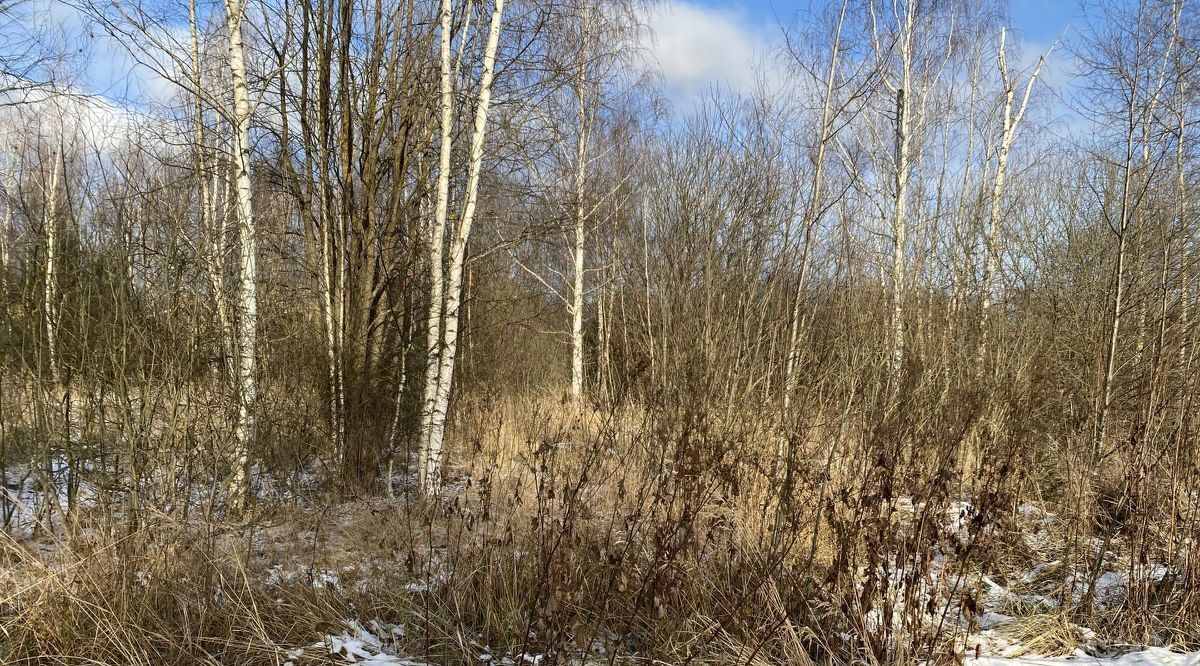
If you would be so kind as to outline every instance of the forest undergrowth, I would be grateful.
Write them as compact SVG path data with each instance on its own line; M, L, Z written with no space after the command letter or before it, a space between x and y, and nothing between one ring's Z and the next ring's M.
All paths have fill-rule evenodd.
M798 428L789 439L764 424L728 422L704 414L632 409L582 412L554 400L492 400L462 409L452 432L453 456L445 493L435 502L421 497L403 454L388 492L358 498L321 489L318 470L287 490L259 478L259 500L237 518L197 495L190 511L141 510L136 521L82 498L71 512L47 510L4 541L3 598L4 660L9 663L129 663L312 664L401 657L429 664L523 663L953 663L981 655L1112 653L1138 645L1196 649L1193 499L1168 473L1144 480L1133 493L1120 463L1108 460L1085 479L1070 459L1032 467L1035 448L1009 437L993 442L974 413L952 422L884 416L889 426L863 429L867 415L843 413L844 422ZM89 487L99 480L84 471L74 483ZM35 512L41 500L19 507Z

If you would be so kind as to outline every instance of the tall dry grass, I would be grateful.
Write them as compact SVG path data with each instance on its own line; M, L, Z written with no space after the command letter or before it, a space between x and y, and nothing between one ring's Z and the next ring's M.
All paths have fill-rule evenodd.
M81 509L66 532L34 542L3 541L3 659L16 663L229 664L329 663L329 650L313 644L346 631L346 621L404 627L389 648L437 664L478 664L482 655L543 655L546 664L586 657L596 663L776 664L952 662L973 650L966 634L983 607L982 573L1017 594L1043 594L1059 605L1012 605L1016 631L1036 645L1067 646L1078 633L1049 628L1091 626L1117 642L1151 632L1186 646L1197 626L1177 612L1192 603L1185 571L1142 585L1109 606L1097 606L1089 587L1102 573L1137 569L1131 529L1143 515L1162 515L1173 491L1165 482L1140 491L1156 500L1133 507L1124 487L1077 480L1069 463L1045 464L1017 426L1019 405L972 404L967 395L952 409L930 409L934 387L913 386L903 406L843 408L826 420L798 419L788 433L767 418L731 420L665 405L578 410L553 396L465 401L456 410L446 492L437 502L419 498L405 469L393 480L397 497L349 500L310 484L284 503L267 496L236 522L217 511L166 515L145 507L133 528L111 509ZM1109 556L1097 558L1096 532L1080 526L1086 500L1120 526L1104 544ZM1183 516L1167 527L1182 545L1188 527ZM1069 483L1051 493L1062 478L1094 491L1085 501ZM1119 479L1125 465L1113 460L1101 478ZM1144 532L1143 541L1169 538L1161 526Z

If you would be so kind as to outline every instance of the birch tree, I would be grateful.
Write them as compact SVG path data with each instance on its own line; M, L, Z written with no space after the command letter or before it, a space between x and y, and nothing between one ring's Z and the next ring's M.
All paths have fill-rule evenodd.
M429 239L430 289L430 314L428 320L426 378L423 400L423 421L420 435L419 474L421 490L428 495L436 494L442 485L443 443L457 350L464 264L478 197L478 189L497 52L505 0L495 0L482 56L481 75L470 137L463 201L448 254L448 269L441 266L446 257L446 227L449 216L454 91L452 83L451 44L453 37L451 30L452 0L441 0L439 56L441 94L439 164L437 179L435 211Z
M45 334L48 366L53 387L56 391L62 384L62 374L58 349L59 318L58 259L59 191L65 157L58 148L51 151L49 180L42 186L43 206L43 227L45 252L42 297L43 322Z
M576 408L583 404L588 382L585 366L585 328L589 294L603 291L604 254L599 237L611 224L631 170L612 158L620 151L619 141L631 126L629 107L635 103L643 82L629 80L623 66L629 64L641 30L639 11L647 4L644 0L611 0L602 4L592 0L573 0L559 8L557 31L551 39L552 85L562 86L562 93L540 107L539 121L547 123L553 161L551 183L544 195L551 210L563 209L564 225L553 224L549 234L535 234L534 243L551 242L556 253L539 265L522 258L515 243L509 245L509 255L517 266L536 280L567 312L566 338L568 342L569 396ZM595 298L597 317L597 384L601 384L606 342L603 320L603 293ZM543 178L541 164L528 167L540 185ZM565 266L556 252L565 247ZM543 149L535 143L531 154ZM530 221L529 228L535 228L539 221Z
M577 407L581 405L583 398L584 373L583 356L584 337L583 332L585 281L585 260L586 226L588 222L585 195L588 161L587 149L592 125L595 117L595 100L591 99L589 75L594 37L592 27L592 8L590 2L584 2L580 9L580 50L576 79L574 84L577 107L577 145L575 155L574 198L574 234L572 300L569 307L572 320L571 327L571 396Z
M923 186L926 143L932 122L930 108L940 91L942 79L950 77L958 54L959 29L955 20L962 5L955 2L941 4L908 0L868 4L867 30L878 69L877 123L868 127L877 148L873 158L878 179L879 199L875 210L885 226L881 249L887 256L880 268L880 277L889 295L886 350L889 385L893 391L899 388L906 362L910 324L907 305L912 279L920 275L919 270L910 270L911 254L919 250L912 235L915 227L926 213Z
M1099 381L1091 437L1094 463L1103 456L1120 360L1121 339L1128 307L1132 239L1142 215L1142 204L1150 191L1151 179L1164 155L1157 140L1151 145L1151 137L1158 134L1145 131L1139 141L1139 130L1156 122L1158 109L1167 82L1166 75L1179 32L1182 2L1175 0L1164 11L1154 11L1153 3L1142 2L1124 12L1114 10L1106 16L1108 33L1092 34L1089 44L1094 52L1084 60L1092 77L1090 93L1101 118L1112 121L1110 126L1121 131L1115 138L1117 154L1111 157L1100 151L1100 158L1116 176L1115 211L1103 206L1102 212L1115 240L1114 255ZM1165 27L1157 21L1167 17Z
M998 229L1002 223L1003 199L1009 158L1017 128L1025 114L1032 91L1049 51L1040 57L1026 83L1020 101L1016 102L1017 83L1009 69L1005 47L1006 31L1002 28L997 53L997 64L1002 85L1001 129L983 246L984 252L981 287L982 296L978 327L980 339L976 355L977 377L982 375L984 362L987 352L988 324L992 303L995 277L998 272L999 252L997 246Z
M205 270L221 337L219 341L223 358L232 359L237 355L231 351L236 343L228 305L225 263L229 189L229 182L221 168L214 168L206 124L206 103L203 95L195 94L192 101L194 153L196 184L199 190L199 209L200 230L204 243L202 251ZM189 73L191 89L200 90L205 84L203 50L196 0L188 0L191 68ZM221 363L221 384L231 388L235 386L231 363Z
M228 75L229 89L211 88L197 67L201 66L198 27L200 18L195 5L189 0L186 19L187 32L172 31L159 11L149 11L135 0L126 3L86 4L89 14L111 34L122 38L122 43L139 64L179 87L185 94L201 98L204 102L195 106L194 111L202 115L205 107L213 109L228 126L228 148L231 165L230 189L238 252L236 291L231 330L234 338L227 344L234 354L231 371L235 401L232 429L234 442L228 486L230 510L237 512L244 508L249 494L248 470L250 449L254 438L258 396L257 355L258 301L257 233L253 200L250 133L254 106L249 89L244 29L248 0L222 0L225 53L224 67ZM202 212L202 217L211 214L212 190L202 198L208 200L209 212ZM193 130L197 142L204 137L198 124ZM202 162L199 169L203 174L208 168Z
M839 109L835 105L842 46L843 28L846 21L849 2L844 0L839 8L834 28L828 66L824 79L820 114L808 197L800 221L802 237L799 264L797 268L798 282L791 312L789 327L790 331L786 358L784 386L782 400L784 421L788 420L793 396L798 381L802 322L802 304L807 283L814 231L823 214L832 204L826 200L826 154L834 137L834 127Z
M247 476L249 448L254 436L257 395L257 375L256 348L258 312L257 285L257 248L250 160L250 137L251 109L243 41L243 25L246 0L225 0L226 24L233 103L231 112L238 240L240 250L238 276L237 321L238 356L236 365L238 406L235 433L237 444L230 490L235 510L245 505L249 491Z
M895 136L894 175L894 194L891 224L892 242L891 286L891 328L892 332L890 370L893 386L898 386L905 361L906 325L904 307L906 287L906 251L908 240L908 208L909 184L914 158L913 152L914 106L912 98L914 77L914 52L916 37L916 2L904 2L897 47L900 60L898 82L891 82L885 77L885 84L895 98L894 132Z

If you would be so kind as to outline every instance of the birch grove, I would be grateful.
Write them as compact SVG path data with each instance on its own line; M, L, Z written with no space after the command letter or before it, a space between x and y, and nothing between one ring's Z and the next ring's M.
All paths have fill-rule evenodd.
M1069 21L1056 5L1037 10L1052 31L1006 0L870 0L731 10L709 3L636 0L92 0L0 6L0 526L1 662L305 664L310 662L912 664L1005 658L1004 651L1135 661L1190 660L1200 625L1200 384L1197 112L1200 108L1200 6L1188 0L1087 1Z

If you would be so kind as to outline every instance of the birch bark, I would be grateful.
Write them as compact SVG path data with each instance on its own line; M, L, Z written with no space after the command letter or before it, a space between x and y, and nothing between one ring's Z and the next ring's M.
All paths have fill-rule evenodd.
M431 310L441 309L442 331L431 347L431 365L436 357L435 383L432 395L428 392L430 385L427 378L426 402L429 410L422 439L421 488L427 494L435 494L441 485L444 436L457 349L464 263L476 207L487 120L490 105L496 53L501 28L504 0L495 0L482 62L481 78L472 131L463 206L456 233L450 248L448 274L444 276L444 287L439 285L443 277L440 267L435 269L432 296L442 296L431 300ZM440 210L433 232L435 240L444 239L444 222L448 197L442 193L443 185L448 189L449 166L448 161L450 118L447 105L452 103L452 93L449 89L449 32L445 31L442 37L442 136L446 141L442 154L444 170L439 174L438 206ZM443 28L448 26L450 0L443 0L442 13ZM440 266L441 251L439 243L433 245ZM431 311L431 322L435 319Z
M576 164L574 188L575 203L573 263L574 275L570 312L572 316L571 341L572 356L571 365L571 395L575 406L581 406L583 399L583 326L585 279L585 252L587 216L584 199L587 168L587 147L590 130L589 115L587 107L588 64L592 42L590 24L590 5L585 3L582 9L581 28L583 41L576 82L577 119L578 133L576 151Z
M1025 87L1019 106L1014 110L1016 90L1016 82L1011 80L1008 70L1005 47L1006 32L1002 28L997 59L1003 86L1004 98L1001 139L998 151L996 170L990 201L989 213L984 243L985 256L982 275L982 299L978 329L980 338L976 356L976 377L982 377L988 344L988 325L991 308L995 277L998 271L997 235L1001 220L1002 199L1005 185L1007 165L1016 130L1025 113L1032 90L1045 60L1045 55L1041 56Z
M62 170L63 156L58 151L54 151L51 158L53 163L51 169L50 182L44 187L43 219L45 250L46 254L43 281L43 321L46 333L47 349L47 358L52 383L56 391L61 385L62 377L58 354L58 323L57 244L58 193Z
M445 229L448 216L449 182L452 145L453 117L453 98L451 58L451 0L442 0L440 10L440 142L434 218L431 224L428 242L428 258L430 274L430 312L427 321L427 357L422 409L421 445L419 455L419 479L422 490L428 493L436 488L432 467L435 463L431 437L434 430L435 416L439 386L440 359L442 354L442 318L444 306L444 257ZM440 443L436 464L440 464Z
M908 5L905 12L903 33L900 44L902 74L900 86L896 89L895 126L895 189L892 222L893 239L891 281L892 313L892 335L890 373L893 389L898 388L905 357L905 343L904 296L906 287L905 256L907 241L907 211L911 149L910 95L912 80L912 53L914 38L915 9Z
M232 113L237 223L240 252L239 263L237 314L238 357L236 367L238 403L235 436L234 466L230 484L230 506L235 511L244 508L248 497L248 451L254 435L257 397L256 337L257 325L257 276L255 224L252 201L253 192L250 171L250 143L249 134L251 115L242 30L245 5L243 0L225 0L229 63L233 91L233 106Z

